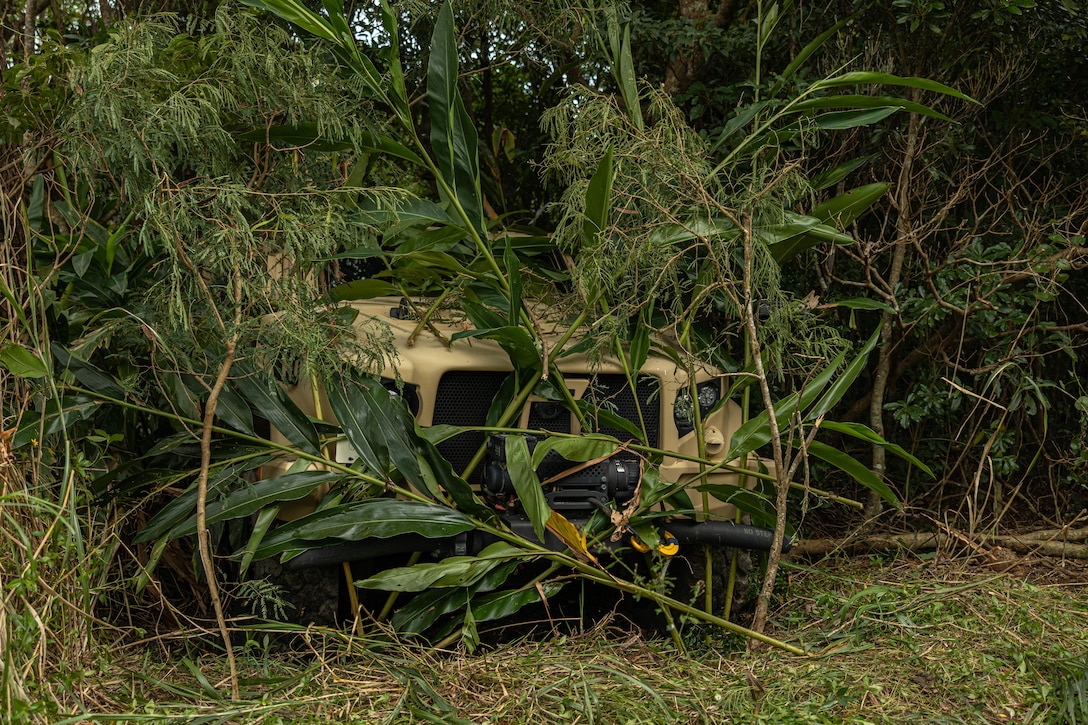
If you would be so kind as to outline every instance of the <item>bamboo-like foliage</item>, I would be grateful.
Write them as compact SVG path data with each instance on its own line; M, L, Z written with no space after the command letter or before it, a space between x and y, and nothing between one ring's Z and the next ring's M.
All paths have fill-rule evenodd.
M374 234L341 199L348 172L369 132L370 105L363 86L351 78L338 79L317 50L302 52L282 29L261 26L252 14L228 12L225 8L217 14L215 31L196 37L179 34L176 24L164 18L118 26L111 41L95 48L91 61L74 69L73 80L78 96L67 119L66 163L76 174L107 171L116 188L97 191L117 194L121 213L130 213L141 251L160 261L143 298L141 318L166 353L193 367L211 342L238 333L244 347L292 350L309 365L339 367L342 356L324 354L340 320L315 313L313 302L321 293L315 267L341 248L366 245ZM383 346L362 339L355 352L381 357ZM390 201L401 192L374 188L372 197ZM272 137L267 132L271 126L296 132Z
M627 38L613 20L606 34L620 96L581 89L547 118L555 141L548 162L564 189L557 239L577 262L573 276L581 309L560 344L546 349L525 297L535 293L531 248L497 235L485 212L475 127L462 98L453 7L447 2L437 17L428 65L429 136L420 132L401 68L397 13L383 3L379 12L389 46L372 56L356 41L337 1L325 2L325 15L287 0L253 1L312 35L304 49L290 33L260 25L251 14L220 11L214 32L192 38L166 20L123 26L71 75L76 101L66 121L68 184L86 189L65 207L70 227L94 217L91 196L109 197L123 221L113 234L79 237L77 278L92 271L106 280L132 280L117 304L125 312L103 329L89 323L57 347L41 346L42 361L56 362L77 415L39 410L43 424L71 431L93 426L95 401L144 420L163 420L161 444L133 452L125 465L152 468L200 434L200 463L178 453L156 487L188 485L143 528L136 542L151 547L138 581L146 585L173 540L198 534L206 573L214 584L207 534L235 519L256 519L237 555L244 569L255 557L292 556L301 549L408 533L435 539L472 528L497 541L481 554L377 574L360 587L424 593L393 621L415 632L454 625L471 647L477 622L512 613L553 588L552 574L564 570L706 622L743 632L715 614L672 599L657 582L630 581L603 570L590 544L611 534L607 517L580 531L544 501L535 471L539 462L517 435L508 455L513 481L539 540L549 531L568 547L556 552L510 532L477 500L462 471L453 471L403 406L379 384L342 375L350 360L364 368L387 353L379 339L356 339L318 282L321 264L336 256L381 256L395 273L341 294L443 289L457 295L472 327L454 337L494 339L509 355L516 374L492 404L494 428L507 431L533 392L548 387L578 415L603 414L571 400L555 362L590 323L633 380L649 352L651 327L673 332L658 343L690 370L714 340L695 341L697 322L710 309L746 325L757 363L766 356L751 322L756 299L771 300L770 330L789 317L778 286L783 265L802 248L845 237L834 223L874 199L874 190L847 195L808 215L795 214L786 203L809 187L775 151L782 134L813 131L797 120L801 104L762 105L738 127L727 164L716 162L714 147L690 132L668 99L636 82ZM803 393L772 405L762 367L744 373L762 383L768 415L754 418L731 443L727 460L742 458L763 444L784 445L778 428L795 424L811 436L863 366L866 350L848 366L845 352L820 370ZM340 429L319 425L300 412L266 372L269 360L304 366L293 380L323 380ZM654 539L654 508L681 491L661 485L651 466L669 452L640 447L648 462L641 501L623 523ZM151 351L135 362L156 376L153 383L105 370L94 363L124 331ZM333 488L316 513L273 530L275 508L320 484ZM568 460L589 461L618 449L618 440L597 436L542 444L537 451L562 447ZM780 465L778 477L739 468L778 487L779 501L750 497L784 528L790 474ZM408 171L408 180L393 188L360 188L374 157ZM809 443L812 450L891 500L894 495L846 455ZM245 477L274 456L298 458L299 469L250 485ZM329 459L322 441L343 435L361 455L354 468ZM530 586L507 587L517 563L540 563ZM282 432L289 444L271 444L256 431L254 411ZM881 80L918 85L914 80L864 76L827 80L825 87ZM91 482L101 492L131 478L109 472ZM4 348L9 369L31 348ZM56 242L57 230L42 224L39 237ZM862 115L834 120L838 125L867 122ZM433 183L432 200L411 195ZM432 253L422 241L439 240L443 251ZM737 494L706 488L705 498ZM698 456L705 471L723 466ZM400 500L373 498L391 489Z

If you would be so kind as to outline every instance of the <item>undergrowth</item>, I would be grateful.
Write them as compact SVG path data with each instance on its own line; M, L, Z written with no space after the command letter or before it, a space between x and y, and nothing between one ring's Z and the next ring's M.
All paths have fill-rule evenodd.
M968 562L843 558L791 565L771 622L775 635L809 650L809 658L765 650L746 651L743 643L694 635L686 654L679 654L669 641L651 639L611 621L580 627L565 622L469 655L461 651L438 651L403 641L376 647L377 638L316 629L296 631L291 649L276 643L266 630L239 625L242 700L231 702L221 695L228 668L213 634L187 630L117 642L100 632L95 650L74 671L55 667L35 689L52 697L22 715L26 722L459 723L966 723L1088 723L1086 660L1088 656L1088 570L1042 559L1018 573L996 573Z

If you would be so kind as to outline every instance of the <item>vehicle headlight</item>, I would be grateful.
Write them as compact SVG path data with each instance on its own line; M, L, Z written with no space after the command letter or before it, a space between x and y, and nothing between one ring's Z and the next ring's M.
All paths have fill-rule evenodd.
M694 430L695 422L694 405L688 390L684 389L679 392L674 402L673 412L674 420L679 435L686 435ZM721 390L720 381L713 380L697 384L696 392L700 418L704 418L712 411L719 401L721 396Z
M381 383L392 395L403 399L413 416L417 416L420 408L420 401L417 386L383 377Z

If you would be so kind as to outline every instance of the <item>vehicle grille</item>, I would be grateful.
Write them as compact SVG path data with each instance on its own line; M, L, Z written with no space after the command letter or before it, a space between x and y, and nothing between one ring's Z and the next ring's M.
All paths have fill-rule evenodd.
M434 406L433 425L448 424L462 426L484 426L493 399L510 373L487 371L451 371L444 374L439 383ZM437 444L437 449L451 464L456 473L461 474L485 439L484 432L469 431ZM479 483L482 467L478 467L468 479L473 483Z
M449 371L443 375L439 383L434 405L433 425L448 424L462 426L484 426L493 400L510 373L491 371ZM651 376L643 376L637 381L636 394L632 393L625 376L620 374L577 375L567 374L567 379L587 379L591 380L583 399L594 408L607 410L639 426L639 409L641 409L650 445L658 446L660 428L659 381ZM472 430L437 444L438 450L451 464L456 472L461 473L484 442L485 434ZM571 432L573 419L566 411L558 412L552 403L533 403L530 409L529 427L557 432ZM630 434L602 423L596 430L623 440L631 439ZM471 483L479 483L481 466L468 478Z

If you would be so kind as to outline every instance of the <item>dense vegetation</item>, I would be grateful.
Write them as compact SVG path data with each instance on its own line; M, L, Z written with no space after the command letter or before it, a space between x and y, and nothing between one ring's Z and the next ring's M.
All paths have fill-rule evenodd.
M4 241L0 257L0 522L0 710L5 718L50 718L78 707L77 689L57 665L79 670L105 656L104 638L137 638L156 621L217 620L229 644L222 601L237 597L268 613L283 605L278 592L244 580L251 560L308 539L264 539L278 503L320 482L335 485L327 520L370 506L441 506L444 525L494 529L457 473L444 468L397 401L358 374L391 354L381 328L357 340L338 302L386 293L462 306L476 334L498 340L514 361L517 383L495 407L500 428L530 392L546 389L558 350L542 353L527 298L546 298L588 331L590 344L638 369L652 329L682 365L708 358L728 373L752 420L730 448L740 459L757 450L777 464L742 507L785 532L830 536L857 529L934 530L966 540L1027 528L1076 529L1088 504L1088 393L1083 386L1088 212L1088 13L1076 0L876 3L652 2L622 6L499 2L314 5L255 0L247 5L165 2L154 8L101 3L91 11L42 1L6 11L0 33L0 204ZM495 529L507 544L463 591L463 615L427 620L435 639L478 645L477 623L528 604L571 573L676 607L645 581L621 585L589 564L576 534L565 535L570 554L544 553ZM325 381L342 429L307 421L276 391L286 369L302 380ZM281 451L264 444L264 420L290 432L290 453L329 469L288 473L273 486L253 485L253 471ZM321 442L339 434L376 452L361 467L337 469ZM549 559L533 590L500 588L518 560ZM773 552L752 629L762 633L773 599L778 553ZM375 499L376 492L408 485L432 493L428 500ZM366 410L388 423L379 431L352 425L347 410ZM647 484L637 518L676 492ZM1075 652L1062 650L1049 664L1058 680ZM593 459L608 442L594 439L572 454ZM562 531L545 504L532 523ZM337 284L360 266L366 280Z

